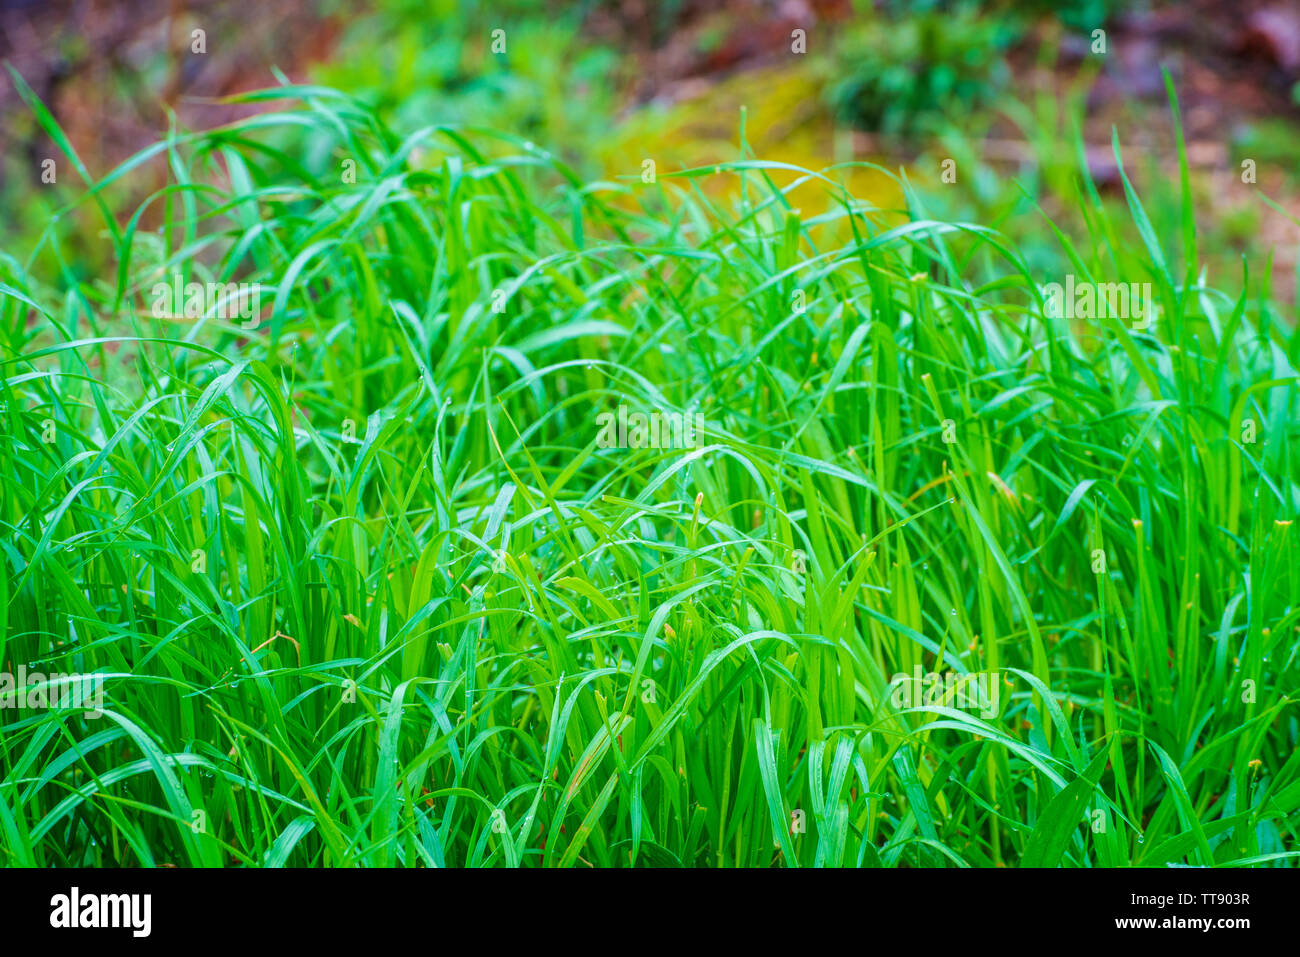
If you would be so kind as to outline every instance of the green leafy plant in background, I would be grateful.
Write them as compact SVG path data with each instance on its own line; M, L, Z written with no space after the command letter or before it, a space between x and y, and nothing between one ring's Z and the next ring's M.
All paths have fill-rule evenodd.
M1074 210L1090 240L1076 244L1044 220L1080 281L1151 283L1160 312L1154 327L1059 318L1043 306L1042 275L990 227L937 220L905 181L906 209L878 211L807 171L834 199L826 213L804 214L772 180L781 166L749 159L658 177L589 182L524 138L439 124L398 134L365 102L323 87L284 87L241 99L303 103L208 133L176 135L104 178L165 161L173 179L147 203L166 213L162 232L141 234L138 210L104 210L115 270L89 278L10 257L0 287L0 657L5 666L105 675L104 717L44 708L0 710L0 857L7 865L472 866L1068 866L1293 865L1300 791L1297 715L1297 503L1295 334L1246 272L1235 290L1205 283L1185 166L1175 234L1158 233L1126 179L1128 229L1087 189ZM265 307L257 323L155 314L153 287L173 277L260 283ZM619 406L704 415L704 433L695 449L601 447L596 417ZM915 670L993 675L1001 702L987 718L947 698L898 704L891 676ZM299 162L265 144L291 132L321 145ZM735 181L734 201L710 200L698 185L716 175ZM67 215L40 237L58 262Z
M949 126L956 117L990 102L1006 85L1009 74L1004 59L1006 48L1020 36L1022 28L1015 20L985 17L975 4L958 4L950 8L912 10L904 17L871 16L857 21L837 35L834 57L828 60L828 98L838 118L857 127L891 136L915 137L934 133Z

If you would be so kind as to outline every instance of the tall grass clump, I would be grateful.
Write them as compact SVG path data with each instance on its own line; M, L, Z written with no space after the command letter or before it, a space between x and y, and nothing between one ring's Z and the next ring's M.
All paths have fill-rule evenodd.
M100 676L103 715L53 706L0 709L0 861L25 866L965 866L1292 865L1300 784L1295 694L1298 646L1296 333L1248 262L1226 290L1203 274L1189 191L1175 228L1155 227L1126 179L1129 219L1112 220L1082 172L1072 229L1041 223L1077 283L1150 283L1153 323L1060 316L1020 252L984 226L933 221L905 177L906 209L880 210L837 189L833 176L745 158L710 169L585 183L543 148L486 130L432 126L400 139L357 102L329 89L286 87L242 98L302 103L202 134L173 134L61 204L34 248L0 260L0 661L4 670ZM253 319L156 308L159 283L240 283L261 293ZM702 421L693 442L601 441L598 417L619 410ZM69 226L96 216L116 270L84 277L64 254ZM169 182L136 209L114 209L104 197L140 169L162 165ZM705 195L703 177L728 177L731 200Z

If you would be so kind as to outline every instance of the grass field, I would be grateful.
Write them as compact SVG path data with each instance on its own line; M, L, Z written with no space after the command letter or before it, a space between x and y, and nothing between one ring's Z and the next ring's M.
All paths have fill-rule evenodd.
M542 147L482 130L431 128L401 139L343 93L293 88L300 105L205 134L173 134L79 194L30 249L0 261L0 659L6 672L102 676L102 713L48 703L13 685L0 740L0 858L6 865L63 866L1292 866L1300 805L1298 593L1295 315L1272 299L1257 262L1211 284L1199 265L1197 224L1184 171L1182 208L1149 217L1126 178L1127 218L1115 219L1082 173L1069 223L1036 222L1059 247L1062 274L1042 275L990 227L931 220L921 194L900 178L908 208L882 211L837 190L835 179L747 156L715 168L585 183ZM1150 284L1152 309L1142 320L1062 314L1042 287L1071 284ZM116 271L82 276L63 250L91 215ZM145 166L167 165L171 183L138 210L115 208L115 188ZM159 307L161 290L234 282L259 305L248 321L210 293ZM703 424L693 435L669 434L677 415ZM622 405L628 435L601 433Z

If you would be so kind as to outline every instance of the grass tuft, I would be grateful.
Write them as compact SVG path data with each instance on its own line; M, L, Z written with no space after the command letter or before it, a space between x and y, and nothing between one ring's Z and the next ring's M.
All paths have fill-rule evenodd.
M71 706L0 709L0 862L34 866L963 866L1292 865L1300 789L1296 711L1298 596L1295 334L1244 268L1239 288L1217 289L1197 267L1190 190L1177 234L1158 234L1126 175L1130 221L1118 221L1083 187L1070 231L1044 220L1077 282L1150 284L1155 323L1056 315L1042 275L993 229L932 219L905 177L906 209L880 210L833 187L833 176L748 158L706 169L585 182L543 148L483 129L433 126L401 139L358 102L327 88L283 87L240 98L301 104L201 134L173 134L67 201L26 260L0 260L0 659L4 670L102 676L102 718ZM700 417L694 447L608 447L597 417L623 414ZM247 284L261 307L251 317L157 309L158 285ZM63 253L71 225L100 209L115 273L78 277ZM168 165L170 183L135 210L110 209L104 188L146 163ZM727 200L699 188L704 177L728 178ZM802 211L813 187L831 197L822 212ZM70 148L20 80L53 141Z

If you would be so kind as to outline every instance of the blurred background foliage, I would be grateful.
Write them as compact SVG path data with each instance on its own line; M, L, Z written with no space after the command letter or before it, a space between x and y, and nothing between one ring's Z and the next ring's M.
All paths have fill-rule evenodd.
M530 139L592 180L639 176L643 159L653 158L660 173L736 159L741 125L754 155L813 169L860 160L907 173L938 217L982 222L1006 230L1037 269L1059 266L1059 248L1034 212L1074 208L1094 187L1102 203L1123 203L1110 137L1117 130L1155 225L1177 232L1172 125L1161 70L1170 70L1182 100L1200 211L1213 237L1205 249L1208 268L1240 273L1240 256L1273 257L1262 277L1280 297L1294 297L1300 194L1295 157L1300 81L1300 9L1293 4L1229 0L1183 2L900 0L689 0L571 3L292 0L263 8L228 2L47 3L10 0L0 7L0 55L51 111L94 180L170 130L208 128L247 115L252 106L223 103L223 97L280 82L325 83L354 94L400 133L435 124L489 127ZM63 256L57 259L39 234L49 213L77 196L78 176L34 122L9 75L1 80L0 251L57 274L95 275L108 251L86 203L64 219ZM868 166L844 166L835 175L855 194L889 210L904 202L893 180ZM166 165L152 162L107 189L113 209L133 208L166 182ZM275 143L311 171L339 162L327 142ZM830 201L824 189L810 184L793 198L807 208ZM41 182L41 160L58 159L58 183ZM1254 161L1257 183L1242 183L1242 160ZM492 53L492 30L505 30L505 53ZM807 53L792 52L794 30L806 31ZM205 31L206 53L191 52L195 29ZM944 183L941 172L954 159L957 183ZM726 191L726 178L712 178L703 189ZM1096 53L1097 30L1104 31L1105 53ZM1077 175L1082 154L1092 183Z

